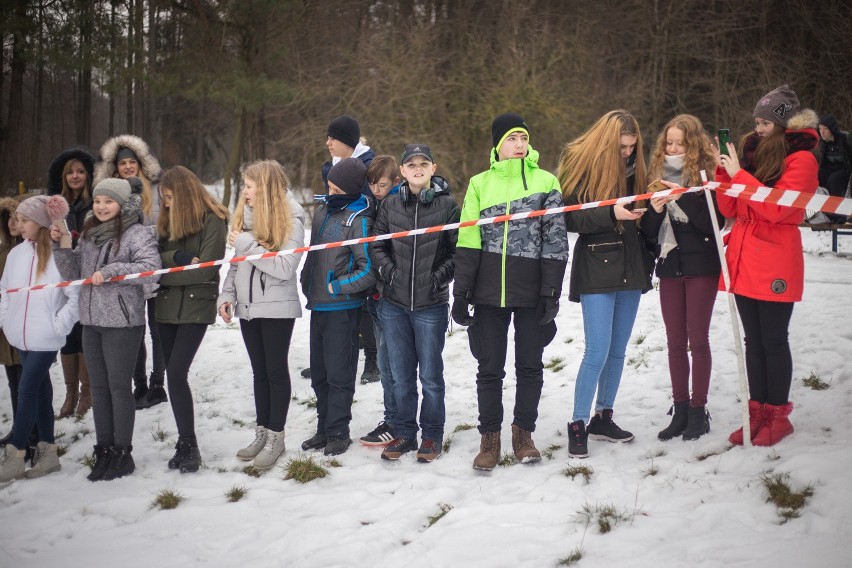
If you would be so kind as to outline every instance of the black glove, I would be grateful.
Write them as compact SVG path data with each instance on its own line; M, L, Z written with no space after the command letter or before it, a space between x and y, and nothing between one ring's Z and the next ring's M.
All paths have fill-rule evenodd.
M559 310L559 296L543 296L539 298L536 310L536 316L540 325L546 325L554 320Z
M185 266L191 264L193 259L196 256L190 252L186 251L179 250L175 252L174 257L175 264L179 266Z
M466 298L456 297L454 300L451 311L452 318L458 325L469 327L474 323L474 318L470 315L469 310L470 303Z

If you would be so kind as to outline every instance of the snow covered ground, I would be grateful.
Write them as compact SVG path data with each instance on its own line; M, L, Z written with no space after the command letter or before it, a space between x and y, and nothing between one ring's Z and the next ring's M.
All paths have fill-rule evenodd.
M315 411L293 400L286 431L288 449L279 466L257 479L244 474L234 452L252 439L254 418L250 366L237 326L212 325L191 370L198 437L206 468L197 474L181 474L166 468L177 435L169 405L137 412L134 447L137 470L132 476L111 482L89 483L82 462L94 443L92 414L79 422L66 418L55 423L60 444L68 445L61 472L41 479L17 481L0 488L0 567L85 566L292 566L305 567L394 566L549 567L580 548L579 566L819 566L823 568L852 566L852 356L852 256L831 254L828 234L803 231L806 253L805 300L795 308L791 330L794 365L793 402L796 433L773 448L729 448L726 436L738 426L737 371L725 298L719 294L711 330L714 365L709 406L713 419L710 434L695 442L658 442L655 434L667 424L670 388L658 292L645 294L628 350L628 362L616 406L616 421L637 436L626 446L591 441L589 460L568 460L565 426L571 412L574 379L584 350L580 306L563 301L556 338L544 353L546 362L562 358L564 369L547 371L535 440L541 451L552 447L552 458L535 465L509 465L484 475L470 468L480 442L476 430L453 431L459 424L476 425L475 361L468 350L466 332L455 326L446 343L447 435L453 439L449 451L433 464L418 464L411 455L395 463L381 461L379 450L355 444L325 478L304 485L283 479L286 460L303 456L298 444L314 433ZM760 479L765 472L788 473L796 491L813 484L813 493L799 517L783 524ZM353 409L353 439L372 429L381 417L381 386L358 384ZM309 382L298 375L308 362L308 318L298 320L290 353L294 397L304 401L312 395ZM504 403L503 452L511 452L510 429L514 384L510 351ZM606 534L582 512L609 506L622 517ZM186 498L174 511L152 508L155 495L168 488ZM0 429L11 426L8 390L0 387ZM826 391L809 390L801 380L813 371L831 385ZM56 409L64 399L61 368L53 367ZM249 493L239 502L229 503L224 494L234 486L245 486ZM590 479L563 475L568 466L592 467ZM429 527L443 504L453 508ZM841 251L852 251L852 240L841 239Z

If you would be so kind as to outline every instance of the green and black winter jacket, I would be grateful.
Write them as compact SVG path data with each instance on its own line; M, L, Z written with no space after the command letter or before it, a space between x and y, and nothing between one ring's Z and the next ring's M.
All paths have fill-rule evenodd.
M535 308L541 296L560 296L568 258L568 241L564 215L555 214L494 224L460 228L456 251L454 296L468 299L470 303L504 307ZM525 158L499 161L492 149L491 168L471 178L461 211L461 222L465 221L563 206L558 180L550 173L538 167L538 153L531 146Z

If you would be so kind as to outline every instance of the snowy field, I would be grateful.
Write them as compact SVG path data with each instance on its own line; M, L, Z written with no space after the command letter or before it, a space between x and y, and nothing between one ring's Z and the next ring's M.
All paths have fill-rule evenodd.
M444 350L449 451L433 464L418 464L412 454L395 463L380 460L380 450L354 444L335 467L315 453L330 475L303 485L283 477L286 460L304 456L298 445L315 431L315 413L300 402L312 397L311 385L298 374L308 363L308 317L297 320L290 356L294 396L286 429L287 451L279 466L258 478L247 475L234 453L253 438L254 411L249 363L238 327L220 322L209 330L190 373L199 443L205 466L198 474L183 474L166 469L178 434L168 404L137 412L134 445L136 473L119 481L90 483L83 462L95 441L91 412L83 421L57 420L57 441L67 447L61 472L40 479L17 481L0 488L0 567L182 566L393 567L550 567L580 550L579 567L755 566L833 568L852 564L852 238L841 238L841 255L831 254L829 234L803 231L806 254L805 300L795 308L791 330L794 366L792 421L797 432L773 448L730 448L726 437L740 422L737 370L725 297L718 295L711 332L714 368L709 399L711 433L695 442L659 442L655 434L669 422L670 386L658 292L643 295L615 412L617 423L637 436L626 446L591 441L589 460L567 458L566 423L571 414L574 381L584 347L580 306L563 299L556 338L545 352L545 363L562 359L562 370L547 369L535 442L552 457L534 465L506 465L484 475L470 466L480 444L477 430L452 431L459 425L476 425L475 361L468 350L466 332L455 325ZM799 517L784 523L760 479L767 472L788 473L792 489L814 488ZM356 438L371 430L382 416L380 384L357 385L351 434ZM503 452L511 452L511 410L515 391L511 351L504 399ZM165 489L179 492L185 499L174 511L151 507L155 496ZM0 389L0 429L11 427L10 399L5 384ZM594 511L609 508L618 515L609 532L602 533ZM813 372L831 385L826 391L811 390L801 380ZM52 372L57 410L65 390L59 365ZM565 476L566 468L582 464L593 470L589 478ZM224 494L234 486L245 486L248 494L238 502L229 502ZM429 526L442 507L450 511Z

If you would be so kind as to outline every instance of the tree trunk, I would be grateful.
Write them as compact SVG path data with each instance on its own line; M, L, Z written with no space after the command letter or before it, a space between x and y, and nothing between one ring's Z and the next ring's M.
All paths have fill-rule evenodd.
M235 122L234 131L231 148L224 176L224 186L222 202L226 207L230 206L231 198L231 184L239 164L243 144L245 111L240 107Z

